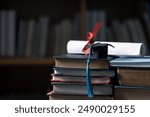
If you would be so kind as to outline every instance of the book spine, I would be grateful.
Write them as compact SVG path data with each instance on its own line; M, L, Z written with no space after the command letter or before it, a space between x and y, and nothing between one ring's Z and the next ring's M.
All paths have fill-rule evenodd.
M6 10L5 12L4 10L0 12L0 55L2 56L6 56L6 44L7 42L6 37L7 33L6 35L6 31L7 19L6 21L7 16L6 18L7 15Z
M47 45L48 39L48 34L49 22L49 18L50 17L46 16L42 18L42 25L41 36L39 50L39 55L40 57L44 57L46 54Z
M8 23L8 27L7 32L8 30L7 35L7 42L8 40L7 45L8 43L7 48L7 55L10 56L15 56L16 50L15 51L16 45L15 41L16 43L16 12L12 10L10 10L9 12L8 10L7 17Z

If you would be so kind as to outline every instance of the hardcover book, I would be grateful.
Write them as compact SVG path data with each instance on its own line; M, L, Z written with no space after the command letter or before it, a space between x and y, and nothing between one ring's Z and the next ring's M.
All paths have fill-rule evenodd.
M86 74L86 69L84 68L65 68L59 67L55 67L53 68L54 72L55 75L59 75L60 77L60 75L67 76L84 76L85 78ZM100 77L98 76L107 77L114 77L115 75L115 74L114 70L106 69L90 69L90 76L94 77L92 76L97 77L97 76Z
M58 75L54 74L53 76L52 74L52 80L50 81L55 82L63 82L70 83L68 82L73 83L86 83L86 77L84 76L66 76ZM106 84L111 84L111 78L109 77L95 76L97 77L91 77L91 83Z
M129 68L125 67L127 68L118 68L118 78L120 85L135 86L150 86L150 69L148 68L140 68L134 67L136 68L130 68L132 67Z
M150 57L127 57L129 58L123 57L125 58L118 58L110 61L110 66L118 68L117 69L118 78L120 85L135 86L150 86Z
M114 59L110 61L110 66L115 67L150 67L150 56L141 56L137 57L122 57Z
M70 83L56 82L52 82L53 88L53 93L56 94L67 94L82 95L87 95L87 90L86 83ZM96 84L92 84L94 95L111 95L113 94L113 90L111 85L106 85Z
M88 100L90 99L86 96L88 95L76 95L72 94L74 95L60 94L53 94L53 92L49 93L51 94L48 94L50 100ZM97 95L93 95L95 96L91 99L94 100L113 100L113 96L98 95Z
M67 54L66 54L65 55L57 56L54 57L55 61L55 67L59 67L72 68L85 68L86 66L86 62L88 61L86 61L88 56L84 55ZM106 59L98 59L94 57L91 57L90 68L93 69L109 69L109 60L113 59L111 58L113 57L109 57Z
M139 87L135 86L137 87L131 86L115 86L114 93L114 99L117 100L150 100L150 87L143 87L137 86Z

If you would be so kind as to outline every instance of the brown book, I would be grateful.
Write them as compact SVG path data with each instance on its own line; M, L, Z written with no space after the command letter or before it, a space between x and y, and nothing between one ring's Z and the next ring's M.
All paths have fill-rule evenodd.
M150 69L148 68L138 68L134 67L136 68L118 68L118 78L120 85L136 86L150 86Z
M59 67L70 68L86 68L87 61L86 61L88 56L84 55L79 55L73 54L75 55L71 54L67 54L65 55L54 57L55 61L55 67ZM91 57L90 68L93 69L108 69L109 67L109 60L112 58L104 59L99 59Z
M53 75L52 78L52 80L50 81L55 82L62 82L66 83L64 82L69 83L67 82L74 83L86 83L86 77L80 76L65 76L57 75ZM94 84L96 83L101 84L111 84L111 78L109 77L91 77L91 83Z
M49 95L49 100L89 100L88 96L86 95L74 95L60 94L49 94L48 97ZM94 97L92 98L89 99L91 100L113 100L113 96L108 96L94 95Z
M117 100L150 100L150 87L146 87L136 86L138 87L132 86L115 86L114 93L114 99Z
M72 94L77 95L87 95L88 91L87 93L87 88L86 83L75 83L59 82L52 82L53 88L53 93L56 94L69 94L74 95ZM113 94L113 90L112 85L104 84L105 85L99 84L92 84L93 92L95 95L111 95Z

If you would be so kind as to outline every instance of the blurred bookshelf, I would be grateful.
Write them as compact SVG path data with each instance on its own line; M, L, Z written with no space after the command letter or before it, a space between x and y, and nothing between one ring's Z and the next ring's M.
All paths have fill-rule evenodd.
M92 31L92 30L96 23L100 21L102 24L101 30L99 31L95 40L106 41L132 42L141 42L145 44L146 49L150 50L148 46L149 44L149 36L148 29L147 25L149 25L149 3L145 0L135 1L137 0L125 0L121 1L117 0L110 1L106 0L93 0L72 0L74 1L65 0L61 1L55 0L47 1L49 0L39 0L35 1L23 0L22 1L16 0L3 0L0 2L1 26L1 36L0 43L1 41L0 52L0 57L28 58L45 58L50 57L61 54L66 53L66 45L69 40L86 40L87 32Z
M2 92L7 94L8 93L11 95L11 89L14 93L17 88L12 89L11 87L14 87L18 83L22 84L18 86L24 92L26 86L21 83L20 77L22 72L31 79L39 78L38 82L34 88L34 92L40 92L49 90L49 82L51 72L51 68L54 64L53 56L62 54L66 53L66 45L69 40L86 40L86 36L87 32L92 30L97 21L101 21L103 25L100 31L99 31L95 40L106 41L134 42L143 42L147 50L146 54L149 54L150 36L150 19L149 4L148 0L138 0L140 1L132 0L114 0L112 1L106 0L44 0L0 0L0 34L0 69L4 72L0 74L5 80L2 80L1 85L4 81L9 82L7 77L11 77L18 81L14 85L8 86L10 89L5 91L5 86L1 88ZM31 80L29 84L30 86L34 85L34 80ZM9 74L10 71L13 76L8 76L7 73ZM26 92L30 92L30 89L27 88ZM34 71L34 67L38 72ZM43 90L41 86L44 86ZM14 69L12 73L12 69ZM8 84L4 83L6 85Z

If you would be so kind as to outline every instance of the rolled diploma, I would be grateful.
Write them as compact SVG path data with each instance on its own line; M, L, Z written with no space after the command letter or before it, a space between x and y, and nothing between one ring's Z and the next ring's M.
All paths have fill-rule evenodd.
M124 42L105 42L97 41L94 43L99 43L104 44L102 43L109 44L110 44L114 46L116 48L114 48L110 46L108 46L108 55L119 55L117 56L124 55L141 55L142 43L138 43ZM70 40L69 42L68 40L67 47L67 53L74 54L83 54L82 50L85 45L86 45L87 41L75 40Z

